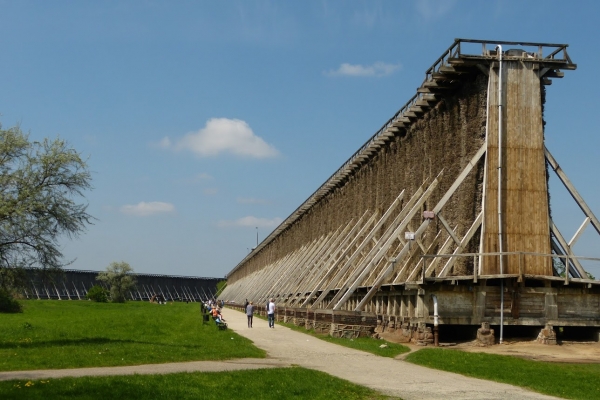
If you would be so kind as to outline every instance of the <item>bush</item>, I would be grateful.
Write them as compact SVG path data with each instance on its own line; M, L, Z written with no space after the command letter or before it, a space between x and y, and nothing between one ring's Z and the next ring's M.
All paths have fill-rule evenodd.
M21 303L18 302L10 291L5 289L0 289L0 312L7 313L19 313L23 311Z
M98 285L94 285L88 292L86 296L89 299L96 302L108 302L108 299L107 292L105 289Z

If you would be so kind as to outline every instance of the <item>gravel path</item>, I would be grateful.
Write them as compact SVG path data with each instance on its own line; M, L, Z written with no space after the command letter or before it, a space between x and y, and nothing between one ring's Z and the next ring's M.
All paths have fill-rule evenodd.
M230 328L253 341L256 346L267 351L268 359L244 359L221 361L190 362L118 367L28 371L0 372L0 380L23 379L45 379L49 378L114 375L172 373L176 372L215 371L284 367L296 365L321 371L358 384L369 387L385 394L400 397L405 400L420 399L509 399L550 399L554 398L525 390L514 386L461 376L456 374L429 369L411 364L401 360L381 357L329 343L278 325L273 329L269 329L266 321L255 318L253 327L248 329L245 314L229 309L223 312Z

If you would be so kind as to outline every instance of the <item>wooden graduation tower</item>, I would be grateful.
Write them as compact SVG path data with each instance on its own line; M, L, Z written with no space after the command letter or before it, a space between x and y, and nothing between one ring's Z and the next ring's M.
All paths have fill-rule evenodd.
M544 144L543 110L546 86L555 78L563 78L563 70L577 69L567 54L567 45L457 39L426 72L426 77L414 96L293 213L228 274L228 285L220 297L235 307L249 299L260 305L273 296L279 305L279 318L337 336L355 336L373 333L395 335L399 340L428 341L432 326L461 326L465 332L480 326L479 336L491 338L489 326L499 326L501 341L503 326L542 327L542 341L555 341L553 326L600 328L600 282L590 277L572 248L583 230L590 224L600 234L600 224ZM553 169L586 216L580 228L570 242L565 239L552 221L548 191L548 175Z

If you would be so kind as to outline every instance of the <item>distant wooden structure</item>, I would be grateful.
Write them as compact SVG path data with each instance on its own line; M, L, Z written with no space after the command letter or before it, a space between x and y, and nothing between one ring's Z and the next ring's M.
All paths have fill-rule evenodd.
M373 333L395 335L399 340L432 341L431 326L461 326L468 337L470 327L479 327L479 338L494 336L489 327L500 326L500 342L505 326L540 327L540 341L553 343L553 326L591 328L595 336L600 325L600 281L590 278L572 247L588 224L600 234L600 223L544 146L543 109L546 85L565 74L561 71L576 69L564 44L488 41L457 39L426 72L426 77L416 94L327 181L228 274L228 285L220 298L238 306L249 298L259 305L273 296L282 311L280 318L338 336L353 336ZM552 221L548 192L548 171L553 169L586 216L576 235L568 242ZM479 46L482 50L472 55L467 51Z
M99 273L95 271L64 269L52 272L37 268L23 269L26 277L21 293L24 298L42 300L87 300L88 290L95 285L100 285L107 290L111 289L105 283L95 280ZM154 274L134 274L136 285L128 293L128 300L148 301L157 296L169 301L179 301L194 302L205 301L215 297L217 290L217 284L221 279L215 278L166 275Z

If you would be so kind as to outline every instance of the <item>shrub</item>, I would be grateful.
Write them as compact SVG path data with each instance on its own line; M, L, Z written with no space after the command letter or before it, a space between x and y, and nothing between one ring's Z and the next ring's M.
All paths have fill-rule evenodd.
M100 272L96 278L96 280L104 282L110 286L111 301L117 303L125 303L127 293L135 284L135 278L133 275L133 269L127 262L113 262L107 267L106 271Z
M108 299L107 292L105 289L98 285L94 285L88 292L86 297L91 300L97 302L108 302Z
M17 313L22 312L22 305L15 299L13 295L9 290L0 288L0 312L7 313Z

